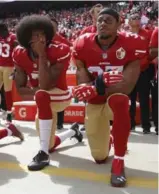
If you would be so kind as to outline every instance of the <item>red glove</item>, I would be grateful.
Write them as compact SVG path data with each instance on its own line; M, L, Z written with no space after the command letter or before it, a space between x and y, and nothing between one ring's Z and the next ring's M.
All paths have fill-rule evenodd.
M121 72L115 71L112 71L108 72L104 72L103 75L103 80L107 88L108 87L112 85L117 84L117 83L122 81L123 80L123 76Z
M79 101L87 101L95 97L97 94L95 86L82 84L81 85L74 87L73 92L73 96L77 98L78 98Z

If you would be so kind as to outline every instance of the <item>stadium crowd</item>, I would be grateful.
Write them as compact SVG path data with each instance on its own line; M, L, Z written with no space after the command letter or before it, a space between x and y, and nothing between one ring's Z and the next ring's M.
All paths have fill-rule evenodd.
M9 27L10 30L14 32L15 31L15 27L19 20L20 19L25 16L31 14L35 13L42 14L47 14L52 17L55 17L58 22L58 32L69 40L73 42L79 35L82 29L90 25L92 25L92 17L90 13L91 7L88 5L86 3L84 7L76 8L71 8L66 10L61 8L59 11L54 8L54 4L48 3L42 3L38 11L36 7L35 10L21 13L14 13L13 9L12 11L12 15L11 12L7 13L5 12L1 17L5 19L5 21ZM129 30L128 19L131 13L137 13L140 15L141 19L141 24L144 25L143 27L149 30L152 30L158 23L157 18L158 20L158 7L157 2L153 1L137 2L132 3L131 1L129 2L122 3L118 2L103 2L104 7L106 5L105 4L112 8L115 8L120 14L122 22L121 30L125 30L127 31Z

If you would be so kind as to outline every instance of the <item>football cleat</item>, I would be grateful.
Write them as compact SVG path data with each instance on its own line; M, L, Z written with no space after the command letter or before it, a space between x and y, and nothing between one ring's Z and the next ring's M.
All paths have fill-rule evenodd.
M125 186L127 182L124 170L124 160L118 159L114 159L112 163L111 178L111 180L110 181L112 186L115 187L125 187Z
M83 136L81 132L79 130L79 124L77 123L73 123L70 129L74 131L75 131L75 135L72 136L71 139L74 138L75 138L79 141L77 142L82 142L83 138Z
M37 171L41 170L47 166L48 166L50 161L49 156L49 155L44 152L45 151L40 150L37 155L33 158L32 162L28 165L28 170L33 171Z

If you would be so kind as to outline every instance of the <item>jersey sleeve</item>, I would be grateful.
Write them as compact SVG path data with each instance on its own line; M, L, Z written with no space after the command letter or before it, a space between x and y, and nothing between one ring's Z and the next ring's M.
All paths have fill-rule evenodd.
M132 61L135 60L139 59L140 60L144 58L144 57L148 55L148 41L144 41L146 40L141 37L137 35L135 35L131 36L128 40L127 38L128 44L130 47L131 57L130 57Z
M60 35L59 35L61 39L61 41L62 43L67 45L68 46L72 46L71 42L70 42L65 38Z
M82 35L89 32L89 31L88 27L85 27L80 33L80 35Z
M71 56L71 52L69 46L68 46L64 44L52 44L54 45L50 45L49 52L49 58L52 60L49 62L55 63L53 62L65 63L69 63Z
M155 28L155 29L152 34L150 41L150 45L148 45L152 48L157 48L158 46L158 28Z
M140 68L142 71L148 67L149 63L149 52L148 47L149 49L149 45L148 41L144 41L146 40L144 39L140 36L136 35L132 34L134 35L130 35L130 37L126 40L128 41L128 45L130 45L130 49L129 52L130 50L129 54L130 53L129 59L130 63L132 61L139 60L140 62Z
M57 62L62 63L69 63L71 55L71 52L69 46L65 45L66 44L61 44L60 47L57 57Z
M20 61L23 61L21 59L22 57L24 61L23 48L19 46L18 46L14 48L12 54L12 59L15 65L21 67L21 65L22 65Z
M84 35L81 36L77 39L75 41L73 45L72 56L73 60L79 60L83 62L84 64L85 58L84 60L86 53L85 54L84 43L85 45Z
M19 49L16 47L15 47L12 53L12 59L15 65L18 65L19 61L18 56Z

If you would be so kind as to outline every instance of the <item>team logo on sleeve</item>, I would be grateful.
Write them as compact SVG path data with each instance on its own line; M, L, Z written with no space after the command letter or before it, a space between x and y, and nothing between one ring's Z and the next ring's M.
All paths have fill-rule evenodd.
M117 59L124 59L124 58L126 54L126 52L122 47L120 48L116 51L116 55Z

